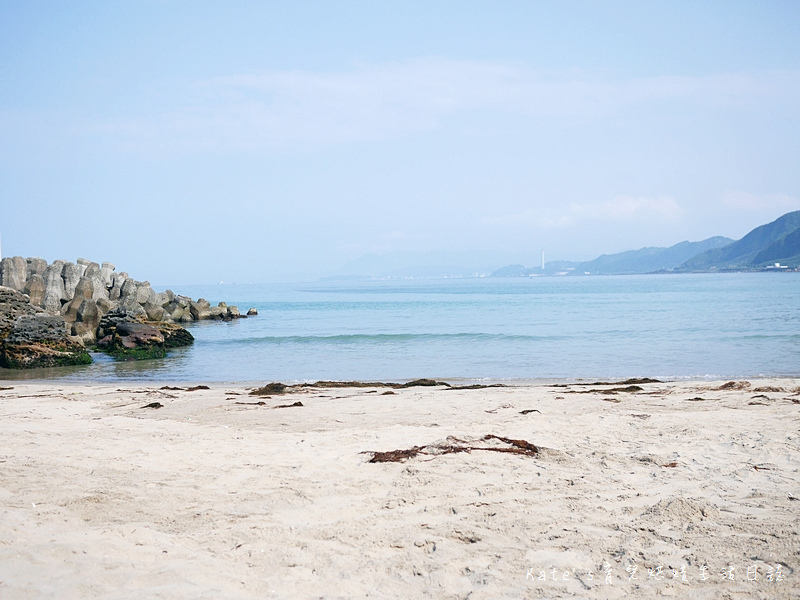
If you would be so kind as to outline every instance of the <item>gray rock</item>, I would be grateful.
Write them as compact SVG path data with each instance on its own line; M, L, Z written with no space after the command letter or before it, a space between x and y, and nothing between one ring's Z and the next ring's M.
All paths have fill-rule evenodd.
M94 287L94 283L92 279L88 277L81 277L75 289L73 299L81 298L90 299L93 297Z
M62 278L64 282L65 294L65 299L69 300L73 298L75 294L75 289L81 277L81 267L71 262L65 262L62 273Z
M257 316L258 314L258 313L257 309L253 308L249 308L251 309L248 309L247 314L249 316Z
M19 291L23 291L27 277L27 263L24 258L16 256L17 257L7 257L0 260L0 285Z
M136 293L136 299L139 304L143 305L148 303L153 304L157 304L158 300L156 292L153 290L148 281L143 281L138 287Z
M147 315L145 309L136 301L135 297L126 297L119 301L117 309L125 311L139 318L146 319Z
M131 278L126 278L121 287L120 297L124 299L132 298L135 302L137 292L140 285L139 282Z
M85 344L91 344L95 342L97 329L101 315L96 303L92 298L82 298L77 296L69 303L70 309L64 317L66 321L72 323L71 330L73 335L80 337Z
M47 263L44 259L37 257L30 257L26 259L27 267L27 278L29 279L31 275L36 274L43 276L44 273L47 267Z
M66 300L64 281L62 278L62 272L66 261L57 260L47 267L43 276L45 283L45 294L43 302L43 307L45 311L52 315L56 315L60 313L62 304L62 300Z
M96 300L97 308L100 313L101 317L106 314L110 312L116 308L116 303L113 302L106 298L101 298Z
M33 306L43 307L46 289L45 281L42 275L34 273L28 278L23 291L29 296L30 302Z
M176 297L174 293L170 289L165 291L157 294L157 303L161 306L165 306L175 301Z
M177 299L163 306L165 311L170 317L172 321L179 322L190 322L193 320L188 305L182 304Z
M91 279L93 286L93 294L92 298L96 301L102 298L108 299L108 291L106 287L105 278L101 268L99 264L93 262L86 266L84 277Z
M195 320L202 320L207 319L211 316L210 303L201 297L195 302L191 301L189 305L191 317Z
M148 320L153 321L160 321L164 320L166 314L167 314L164 308L155 303L150 302L146 302L141 306L145 311Z
M75 289L75 296L61 308L61 314L68 323L72 323L84 320L78 318L79 311L90 311L92 310L82 305L88 301L94 308L95 315L97 311L96 303L92 300L93 292L93 283L91 279L87 277L81 277Z
M112 286L109 292L109 299L113 301L119 300L122 294L122 288L125 282L128 278L128 274L125 272L121 272L119 273L115 273L113 276Z
M84 276L85 272L87 268L92 262L86 259L82 258L77 258L77 264L79 271L80 276Z
M11 288L5 287L0 287L0 339L4 338L8 335L17 319L22 316L31 316L35 315L37 311L28 301L26 297L20 292Z
M227 316L232 319L235 318L239 318L243 315L241 315L237 306L228 306L227 309Z
M115 267L112 263L108 262L103 262L101 268L103 279L104 287L109 291L112 287L114 279L114 273Z
M207 318L216 320L221 319L227 314L227 307L215 306L217 307L210 307L208 310L209 314Z

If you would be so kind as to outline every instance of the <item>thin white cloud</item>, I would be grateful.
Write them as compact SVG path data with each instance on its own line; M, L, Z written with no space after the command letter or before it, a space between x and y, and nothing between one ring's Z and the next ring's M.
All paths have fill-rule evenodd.
M622 222L656 218L674 220L682 215L683 209L672 197L664 196L656 198L621 196L604 202L569 205L570 214L578 218L599 219Z
M742 191L731 190L724 193L721 197L721 202L726 208L741 211L750 211L775 210L790 211L800 209L800 199L784 194L764 194L758 195L749 193Z
M529 119L570 117L593 118L665 101L714 108L759 108L765 106L794 106L800 103L800 72L784 71L690 77L654 77L611 81L582 72L566 73L546 73L515 64L430 58L401 63L362 66L346 72L274 71L234 75L198 83L178 91L172 98L172 105L154 114L124 115L102 122L83 123L79 125L133 146L218 150L281 146L288 144L323 143L332 144L403 137L442 126L448 117L467 111L501 112Z
M583 222L610 222L623 223L644 222L651 223L655 219L662 221L677 221L685 212L673 197L665 196L656 198L619 196L613 199L600 202L572 203L562 208L531 208L516 214L486 218L484 224L491 225L509 226L517 224L523 226L533 226L543 229L552 229L565 228L578 225Z

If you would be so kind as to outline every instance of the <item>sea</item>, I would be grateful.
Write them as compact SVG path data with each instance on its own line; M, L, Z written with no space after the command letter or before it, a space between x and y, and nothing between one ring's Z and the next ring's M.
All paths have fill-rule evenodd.
M175 293L238 306L241 313L255 307L259 315L227 322L207 321L187 326L196 339L192 347L172 350L164 360L117 361L97 352L90 366L0 373L2 379L41 379L77 382L309 382L319 380L402 381L425 377L450 382L507 382L603 380L648 377L660 379L728 379L767 376L800 376L800 273L759 273L434 279L328 280L300 283L193 286L174 286Z

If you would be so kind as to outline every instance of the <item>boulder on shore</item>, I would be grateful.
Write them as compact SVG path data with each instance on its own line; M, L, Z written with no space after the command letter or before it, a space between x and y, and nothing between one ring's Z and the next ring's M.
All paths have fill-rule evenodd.
M122 322L117 325L106 348L107 352L117 358L140 360L152 358L162 358L167 355L164 343L164 337L156 327L138 322Z
M22 369L90 364L92 359L81 342L67 334L66 324L63 318L55 316L36 315L34 316L24 316L17 319L9 335L3 340L0 366L15 369Z
M133 313L118 309L103 316L98 327L98 347L117 358L135 360L165 357L167 349L191 345L194 341L193 336L185 329L177 324L164 322L143 322L140 317Z
M7 368L20 369L88 364L92 362L91 358L80 340L69 335L66 322L62 317L49 315L37 311L24 294L10 288L0 287L0 366Z

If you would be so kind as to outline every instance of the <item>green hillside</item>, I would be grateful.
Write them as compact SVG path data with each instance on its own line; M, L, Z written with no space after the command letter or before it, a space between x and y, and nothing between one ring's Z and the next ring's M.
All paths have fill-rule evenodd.
M756 228L739 240L721 248L710 249L691 258L680 266L680 271L700 271L755 268L773 263L786 261L799 255L797 231L800 227L800 211L794 211L786 214L772 222ZM797 258L788 266L797 266Z

